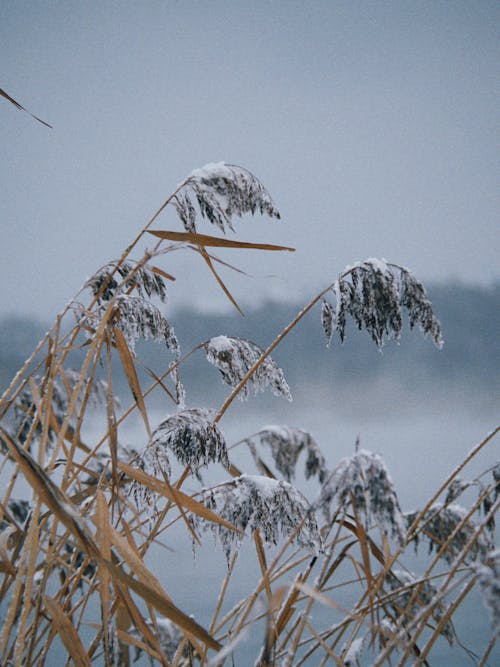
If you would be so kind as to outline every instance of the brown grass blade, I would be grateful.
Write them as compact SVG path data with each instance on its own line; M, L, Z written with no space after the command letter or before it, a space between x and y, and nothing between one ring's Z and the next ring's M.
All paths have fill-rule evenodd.
M109 532L109 528L108 507L102 491L98 491L96 498L96 508L95 517L97 528L95 539L102 555L106 560L110 560L111 556L111 544ZM108 569L99 562L99 579L98 583L101 600L102 618L105 642L108 643L109 633L109 612L110 592L109 588L110 580L110 575Z
M91 667L91 662L78 634L76 630L61 606L56 599L46 596L44 600L45 606L51 617L53 626L57 631L66 649L74 662L76 667Z
M122 630L118 629L117 632L118 638L121 643L131 645L139 648L153 658L153 659L160 660L160 654L158 653L147 644L139 640L126 632Z
M161 663L164 667L171 667L164 658L160 656L161 649L159 639L152 631L150 627L146 622L136 605L126 586L115 579L114 584L116 591L125 612L147 642L158 651L159 659Z
M127 574L120 568L112 563L108 563L114 577L123 583L164 615L175 623L187 634L204 643L210 648L218 651L222 648L219 642L216 641L205 629L177 607L167 598L162 590L155 589L135 579L131 576Z
M97 546L86 528L84 520L67 496L58 488L39 464L33 459L31 455L17 444L0 425L0 434L23 473L33 490L68 530L77 537L86 551L94 557L100 554Z
M161 481L130 465L120 461L118 464L119 469L131 478L151 489L153 491L167 498L176 504L184 507L188 510L207 520L214 522L238 533L242 532L230 523L226 521L202 504L198 502L180 490L168 485Z
M146 427L149 438L151 435L151 431L148 418L143 395L139 382L134 362L130 351L122 333L117 327L113 327L113 331L115 336L116 345L125 374L130 388Z
M150 265L151 270L156 274L170 281L175 281L176 279L174 276L164 271L160 268L159 267Z
M295 248L270 244L235 241L225 238L189 232L179 232L164 230L148 230L148 233L162 239L179 242L194 243L201 246L214 247L236 248L243 249L253 249L273 251L295 251Z
M200 253L204 259L217 281L219 285L226 295L231 302L242 316L244 315L243 311L240 308L232 295L224 283L215 269L211 260L209 256L204 247L200 247Z
M125 537L121 535L109 522L107 515L103 523L103 527L106 531L109 544L115 547L125 562L129 565L131 570L137 577L140 580L150 587L162 590L162 586L158 580L153 574L145 565L137 552ZM97 511L94 520L99 529L99 522L100 518ZM170 599L165 592L165 596L170 602Z

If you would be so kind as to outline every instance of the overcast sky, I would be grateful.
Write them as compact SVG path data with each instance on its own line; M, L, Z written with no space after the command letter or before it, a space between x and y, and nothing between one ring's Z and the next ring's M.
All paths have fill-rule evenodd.
M118 255L161 202L192 169L220 159L247 167L266 184L282 213L282 222L249 218L237 223L237 239L294 245L298 252L269 256L241 251L221 255L252 275L244 280L225 270L224 276L238 300L247 305L265 297L306 299L335 278L345 265L367 257L383 257L410 267L423 281L459 280L486 284L500 277L498 244L500 3L483 1L295 2L235 1L91 2L2 0L0 7L0 87L54 127L48 129L0 98L1 185L0 217L2 235L0 313L27 312L44 319L54 317L95 269ZM198 257L188 252L162 258L162 267L179 278L170 290L170 302L219 306L226 301ZM182 229L172 211L161 218L156 228ZM217 233L204 222L199 231Z

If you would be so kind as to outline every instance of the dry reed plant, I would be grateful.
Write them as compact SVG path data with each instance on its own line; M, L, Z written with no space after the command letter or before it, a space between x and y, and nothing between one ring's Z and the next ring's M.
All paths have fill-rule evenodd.
M56 650L74 665L130 665L135 659L165 666L210 665L379 665L430 664L434 644L444 638L460 656L465 653L478 665L487 665L499 632L499 556L493 542L500 492L500 466L465 482L460 477L480 451L493 445L498 429L478 444L419 512L404 512L383 459L368 451L357 451L331 468L311 434L295 426L273 425L243 436L238 448L226 442L221 422L235 398L246 399L265 389L290 400L291 394L283 371L269 355L313 306L322 302L321 320L328 345L335 331L342 342L348 316L381 347L387 339L398 339L405 318L440 346L441 330L423 286L407 269L383 260L368 259L349 268L313 298L264 350L251 341L223 335L202 342L186 353L163 309L171 276L163 265L169 252L184 247L203 259L229 300L240 309L216 270L216 248L242 248L261 251L291 251L288 247L232 240L224 235L233 229L234 216L260 212L278 220L278 210L261 182L244 168L220 163L195 170L179 185L121 255L97 271L60 315L6 390L0 402L1 494L0 515L0 664L4 667L51 665ZM148 557L154 545L167 544L173 525L185 531L195 548L212 534L228 562L218 596L204 601L211 622L202 624L194 618L188 604L171 596L159 562ZM230 392L218 411L192 406L181 378L184 360L197 351L218 369ZM462 646L452 620L477 583L491 616L491 640L479 656ZM260 574L239 602L230 605L228 594L242 547L254 551ZM147 338L165 347L165 367L144 370L135 342ZM318 491L309 499L292 485L301 453L305 452L305 475ZM176 212L184 231L151 229L166 207ZM404 560L425 543L428 550L421 573L411 572ZM143 423L142 440L127 445L128 418L135 413ZM119 373L130 387L130 405L121 407L114 390ZM166 407L164 421L154 426L150 398L157 393ZM239 451L250 452L255 468L242 472L238 458ZM198 233L203 218L220 230L222 237ZM204 487L206 469L216 470L224 481ZM155 245L138 258L131 256L148 237ZM461 507L464 490L476 489L476 501ZM259 649L243 648L247 636L260 637ZM70 368L75 350L79 351L78 368ZM175 578L184 577L180 561ZM338 596L347 589L349 602Z

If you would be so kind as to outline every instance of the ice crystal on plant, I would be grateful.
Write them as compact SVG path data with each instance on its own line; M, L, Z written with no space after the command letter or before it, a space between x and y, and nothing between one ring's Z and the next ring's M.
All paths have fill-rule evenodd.
M142 298L123 294L117 296L116 302L118 317L116 325L122 332L128 345L133 352L135 348L135 344L138 339L151 339L157 342L163 342L169 350L176 354L181 350L173 328L158 308L148 301Z
M253 532L258 529L265 542L276 544L282 536L288 537L293 535L293 540L301 547L315 553L321 550L321 541L315 516L306 498L288 482L275 480L262 476L242 475L232 480L203 491L201 501L212 510L244 533L248 530ZM242 535L213 522L207 522L197 516L192 518L195 525L211 530L219 539L228 562L234 549L238 549L242 539Z
M263 350L256 344L247 340L236 337L231 337L222 335L210 339L204 346L207 360L217 368L221 374L223 381L231 387L237 386L247 373L263 354ZM248 398L251 389L255 394L269 386L275 395L280 395L291 401L292 397L282 370L278 366L271 357L267 357L247 381L239 395L242 400Z
M121 289L124 292L134 288L141 297L146 297L158 296L164 303L167 298L167 292L165 282L163 278L152 270L152 268L147 264L136 269L134 275L128 279L135 267L133 262L125 261L121 263L111 262L98 271L85 283L85 287L89 288L99 301L108 301L114 296L119 285L119 281L115 278L119 275L124 282Z
M403 516L401 512L396 492L389 474L381 457L368 451L362 450L352 456L341 460L323 486L319 496L318 504L329 523L332 513L347 509L350 504L352 509L365 520L368 527L374 522L380 530L402 541L404 534Z
M438 623L446 616L449 606L436 597L437 589L428 581L418 579L413 573L403 570L392 570L386 576L387 584L397 595L390 599L397 618L400 618L403 614L408 621L412 621L420 612L423 606L433 605L433 618ZM451 645L455 638L452 624L448 619L442 627L441 633Z
M407 269L387 262L383 260L369 259L345 270L331 289L335 302L335 307L327 300L323 300L322 323L328 345L335 330L343 343L345 335L346 316L350 315L359 329L365 328L379 349L383 346L385 338L399 340L403 322L403 308L407 311L411 329L417 324L423 333L430 336L438 347L442 346L442 341L439 321L435 317L424 287Z
M201 467L207 467L209 463L219 462L225 465L229 464L225 439L217 425L212 423L209 410L201 408L193 408L184 410L167 418L155 429L147 446L134 460L134 464L149 475L155 476L171 474L169 452L173 454L183 466L190 466L196 474ZM131 489L139 508L144 502L149 503L152 499L151 493L141 485L134 482Z
M445 507L440 503L435 503L424 515L419 523L420 529L413 539L415 540L415 547L417 549L422 535L429 541L429 552L434 551L438 552L446 542L446 548L442 555L443 559L450 564L467 548L466 559L474 561L483 559L492 546L485 534L476 532L479 527L471 518L467 519L468 511L456 503ZM408 528L412 525L420 512L405 513L405 518Z
M253 214L257 211L279 220L280 216L268 192L257 178L247 170L241 167L220 162L208 164L201 168L193 171L188 178L186 184L174 199L174 206L185 229L189 232L196 232L196 210L192 198L197 202L201 215L225 233L228 228L234 231L231 218L235 215L240 217L247 212Z
M496 635L500 636L500 549L497 549L487 554L483 562L475 567L476 572L483 596L485 604L490 614L493 631Z
M277 469L285 478L289 482L294 478L298 459L302 451L307 451L307 459L305 465L305 475L307 479L316 475L322 484L327 476L326 462L316 442L309 433L296 427L271 425L266 427L251 437L247 438L244 442L249 448L256 462L258 463L257 445L269 447Z

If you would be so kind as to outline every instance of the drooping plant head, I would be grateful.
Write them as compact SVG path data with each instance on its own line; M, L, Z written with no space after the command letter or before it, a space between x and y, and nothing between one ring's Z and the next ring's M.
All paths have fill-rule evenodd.
M376 259L368 259L346 269L329 290L335 298L335 306L325 298L323 302L322 321L327 343L329 345L333 333L337 332L342 343L344 339L347 314L352 318L359 329L365 328L379 349L383 346L385 339L399 340L403 322L403 312L407 312L411 329L417 324L423 333L430 336L439 348L442 344L442 340L439 322L435 316L423 285L407 269L385 261Z
M243 535L247 531L253 532L259 530L265 542L277 544L280 538L289 537L299 545L313 553L318 553L321 548L321 539L314 514L307 500L300 492L287 482L271 479L267 477L245 474L230 481L208 489L203 492L203 502L223 518L242 532L229 531L222 525L211 522L201 522L197 516L194 520L196 525L212 531L219 539L228 562L234 550L239 548Z
M306 479L317 476L320 483L324 482L328 474L325 458L313 437L305 430L284 425L271 425L265 427L252 436L244 439L241 443L247 445L258 467L262 467L263 463L258 450L264 448L269 449L278 472L282 474L286 481L291 482L295 476L297 463L300 455L304 450L307 454L305 465L305 475Z
M402 543L405 533L405 528L403 518L395 488L388 471L381 457L368 451L362 450L349 457L345 458L340 461L322 487L317 503L318 507L325 517L327 525L331 522L333 516L347 512L360 517L365 522L365 526L368 531L373 525L377 526L382 533L393 537Z
M186 232L197 232L196 224L197 211L193 201L197 202L200 215L225 233L228 229L235 231L231 220L235 215L240 217L247 213L253 214L257 211L270 217L280 219L280 214L268 192L259 180L250 171L238 166L221 162L208 164L201 168L194 170L188 177L182 190L175 196L174 205Z

